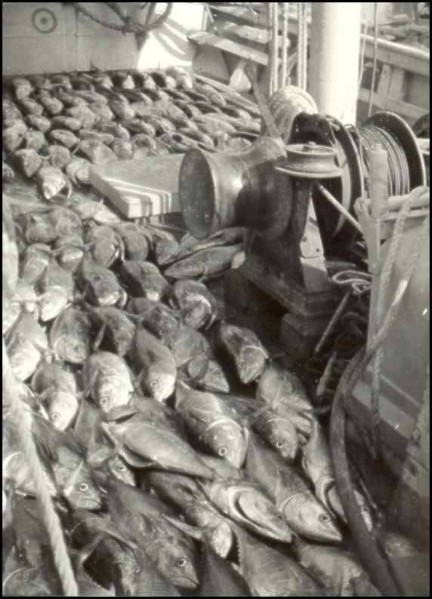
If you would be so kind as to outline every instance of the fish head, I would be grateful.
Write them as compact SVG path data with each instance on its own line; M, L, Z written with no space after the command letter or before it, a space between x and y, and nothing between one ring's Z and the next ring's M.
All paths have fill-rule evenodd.
M161 551L158 552L157 561L158 568L162 574L176 586L184 590L193 590L197 588L199 581L196 565L192 550L183 543L173 542L171 543L166 543Z
M210 307L208 303L204 301L199 301L192 303L186 303L181 311L181 316L184 323L185 324L195 329L199 329L206 325L207 321L210 319L211 315Z
M62 431L66 430L70 425L76 416L78 409L78 400L74 394L60 390L54 393L51 398L47 412L50 420L55 428Z
M132 486L135 486L135 479L133 471L129 467L119 455L115 455L109 459L107 463L110 472L119 480L123 482Z
M342 541L342 535L328 511L314 498L310 500L303 495L298 495L286 504L283 509L284 514L290 511L288 521L292 524L292 528L305 537L320 542L326 542L331 543Z
M101 377L98 382L97 392L95 398L102 411L106 414L116 407L120 407L126 405L130 400L130 395L133 390L131 380L122 376L106 376L103 378Z
M205 388L212 389L218 392L224 393L228 393L230 390L230 386L220 365L216 361L212 360L208 360L208 366L202 381L202 383Z
M270 445L285 459L290 462L294 462L298 449L298 440L295 427L288 420L277 418L271 418L267 421L265 429L266 438Z
M146 384L152 397L159 402L163 402L173 394L175 387L176 377L171 374L154 367L151 367L148 372L146 379Z
M88 339L81 338L77 336L61 336L54 342L54 351L68 361L74 364L81 364L86 360L90 353L90 347Z
M237 422L227 419L215 423L208 429L204 435L205 440L212 448L219 457L228 462L236 468L241 468L244 462L246 456L248 444L248 437L247 430L241 427Z
M98 489L92 480L89 476L85 476L78 480L67 495L68 501L74 510L80 508L92 511L93 510L98 510L102 508L102 498Z
M263 348L257 347L246 347L236 361L239 377L242 383L248 384L258 379L261 375L266 365L267 355Z

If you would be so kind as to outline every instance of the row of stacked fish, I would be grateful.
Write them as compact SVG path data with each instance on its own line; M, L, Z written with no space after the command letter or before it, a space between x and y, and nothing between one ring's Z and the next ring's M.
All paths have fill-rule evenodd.
M223 319L207 281L224 273L242 254L244 230L228 228L201 242L187 234L178 242L164 229L146 224L123 222L102 204L81 193L47 202L12 202L20 259L18 284L13 299L3 307L3 329L11 368L17 380L17 392L31 414L32 430L49 489L61 518L81 595L174 596L190 592L203 596L268 595L376 594L366 574L348 549L345 518L336 490L326 438L300 379L279 361L272 359L254 332ZM5 404L3 432L3 470L6 528L13 538L4 568L4 593L15 595L50 595L62 593L34 495L33 479L17 443L15 423Z
M223 149L237 150L247 147L260 131L256 109L239 107L235 97L226 97L210 85L193 81L182 69L173 68L165 72L140 73L116 72L110 74L96 70L91 73L63 74L14 78L5 84L3 99L3 149L3 179L12 179L14 166L29 179L36 179L45 198L49 199L73 184L86 186L89 181L89 164L101 164L110 160L143 159L147 157L187 151L191 148L199 148L212 152Z

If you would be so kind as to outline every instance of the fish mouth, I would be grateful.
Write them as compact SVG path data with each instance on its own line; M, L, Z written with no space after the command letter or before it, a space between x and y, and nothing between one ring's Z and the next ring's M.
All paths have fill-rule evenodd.
M199 583L198 577L194 575L193 577L185 576L181 577L177 577L173 580L173 584L178 587L184 590L194 590L198 587Z

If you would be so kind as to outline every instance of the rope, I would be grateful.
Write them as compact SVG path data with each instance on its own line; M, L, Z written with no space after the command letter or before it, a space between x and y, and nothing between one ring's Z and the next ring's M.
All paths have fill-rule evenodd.
M397 218L391 240L389 249L382 267L376 307L376 320L378 328L382 320L384 309L384 304L389 284L392 271L404 232L405 223L411 206L415 199L422 195L427 188L419 187L412 192L402 206ZM372 437L375 450L377 454L380 452L380 421L379 394L381 373L381 369L383 358L383 349L379 348L375 355L372 367L371 406ZM414 250L410 257L407 267L408 278L410 278L413 272L422 247L427 230L427 226L429 218L428 216L424 222Z
M46 486L44 473L38 457L37 450L31 432L31 417L22 404L21 400L15 392L15 380L11 370L3 338L2 343L3 367L3 391L7 397L11 407L11 414L16 423L20 445L34 480L36 495L41 507L42 516L51 544L54 562L64 591L65 596L78 596L78 588L66 546L60 521Z
M298 19L297 57L298 55L297 70L297 86L305 91L307 86L307 30L306 7L304 3L297 3Z
M114 8L114 3L108 2L104 3L123 21L122 25L111 23L94 15L92 12L78 2L65 2L62 4L66 4L72 5L77 12L82 14L103 27L126 33L130 33L142 35L147 33L153 29L160 27L168 18L173 8L173 2L168 2L165 11L150 24L141 24L135 21L130 17L123 17L118 7Z

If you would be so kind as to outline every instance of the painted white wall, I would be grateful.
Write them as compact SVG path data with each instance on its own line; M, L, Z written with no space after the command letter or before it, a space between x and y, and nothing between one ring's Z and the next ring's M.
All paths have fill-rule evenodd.
M201 29L206 26L206 14L202 3L175 3L169 18L161 28L151 32L141 52L138 52L135 36L108 29L93 22L83 15L77 15L71 6L64 6L60 3L36 2L2 2L3 21L2 25L3 41L3 71L4 75L44 73L77 70L88 70L93 63L102 69L144 68L155 68L176 65L190 68L197 49L187 39L187 33L191 30ZM104 3L85 2L81 3L99 17L114 23L119 23L118 18ZM121 8L125 13L141 20L145 19L145 10L141 10L141 2L121 2ZM46 18L45 24L48 28L53 19L56 21L53 31L46 33L38 31L34 23L35 17L41 25L41 19ZM158 2L155 14L160 14L167 4Z

